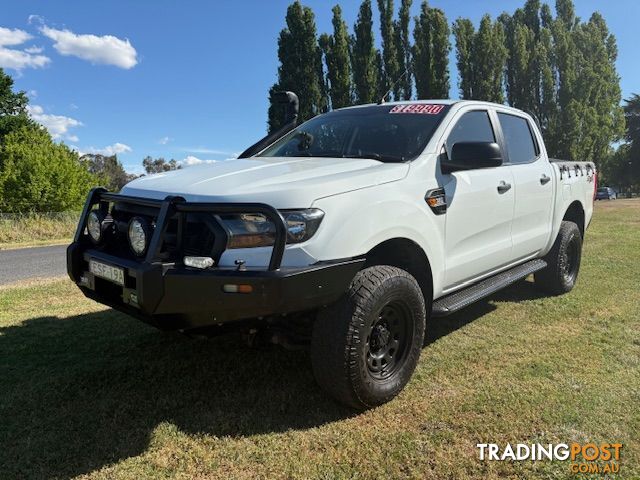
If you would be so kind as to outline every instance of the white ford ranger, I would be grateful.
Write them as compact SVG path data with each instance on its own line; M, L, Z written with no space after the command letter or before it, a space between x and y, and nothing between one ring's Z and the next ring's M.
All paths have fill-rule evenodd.
M535 283L553 295L571 291L578 275L583 237L592 215L596 173L593 163L549 161L538 126L528 114L502 105L473 101L416 101L352 107L329 112L296 126L296 97L290 94L290 122L236 159L138 178L117 194L94 188L88 198L73 242L67 252L69 275L87 296L164 329L203 333L234 328L263 332L284 345L310 344L313 371L320 385L341 402L362 410L391 400L410 379L422 349L427 318L444 316L534 273Z

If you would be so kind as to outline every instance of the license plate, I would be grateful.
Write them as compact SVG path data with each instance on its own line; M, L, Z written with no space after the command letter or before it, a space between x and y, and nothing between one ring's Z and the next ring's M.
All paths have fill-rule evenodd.
M89 260L89 271L96 276L110 281L124 287L124 269L99 262L94 260Z

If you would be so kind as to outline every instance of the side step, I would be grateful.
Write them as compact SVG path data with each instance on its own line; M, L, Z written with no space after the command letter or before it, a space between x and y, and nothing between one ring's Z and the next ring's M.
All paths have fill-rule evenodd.
M432 316L437 317L445 316L455 312L516 282L524 278L537 271L541 270L547 266L546 261L539 259L535 259L485 279L476 284L438 299L433 303L432 312Z

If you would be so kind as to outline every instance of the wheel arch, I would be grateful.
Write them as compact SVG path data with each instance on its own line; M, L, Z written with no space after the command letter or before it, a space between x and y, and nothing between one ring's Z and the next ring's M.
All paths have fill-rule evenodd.
M388 265L400 268L411 274L417 281L422 291L429 311L433 298L434 293L433 276L431 264L425 251L414 241L410 239L402 237L396 237L384 241L369 250L366 254L366 258L365 267L376 265Z
M569 205L561 221L571 221L577 225L583 238L585 233L585 213L583 205L580 201L576 200Z

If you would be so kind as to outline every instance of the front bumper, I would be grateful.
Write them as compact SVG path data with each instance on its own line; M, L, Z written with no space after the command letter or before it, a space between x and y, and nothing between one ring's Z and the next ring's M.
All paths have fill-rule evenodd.
M105 201L119 201L118 196L98 190L91 193L86 203L74 241L67 249L67 268L69 275L87 297L141 319L159 328L170 330L186 329L218 325L234 321L311 310L334 302L345 292L354 276L363 267L364 259L353 259L320 263L302 268L281 268L280 264L286 240L282 235L277 235L269 268L265 270L241 270L229 268L220 268L201 270L190 268L178 263L163 263L152 256L153 249L143 262L113 256L93 247L86 237L84 226L88 213L95 204ZM172 215L195 210L209 211L222 206L211 204L196 204L168 198L160 206L160 216L150 245L157 249L162 242L163 223ZM124 287L96 276L88 270L90 259L124 270ZM224 285L249 285L252 293L227 293ZM284 230L284 223L276 210L264 205L259 205L278 223L278 216L282 224L278 231ZM242 205L225 204L224 209L242 209ZM128 197L121 197L130 203L138 200Z

